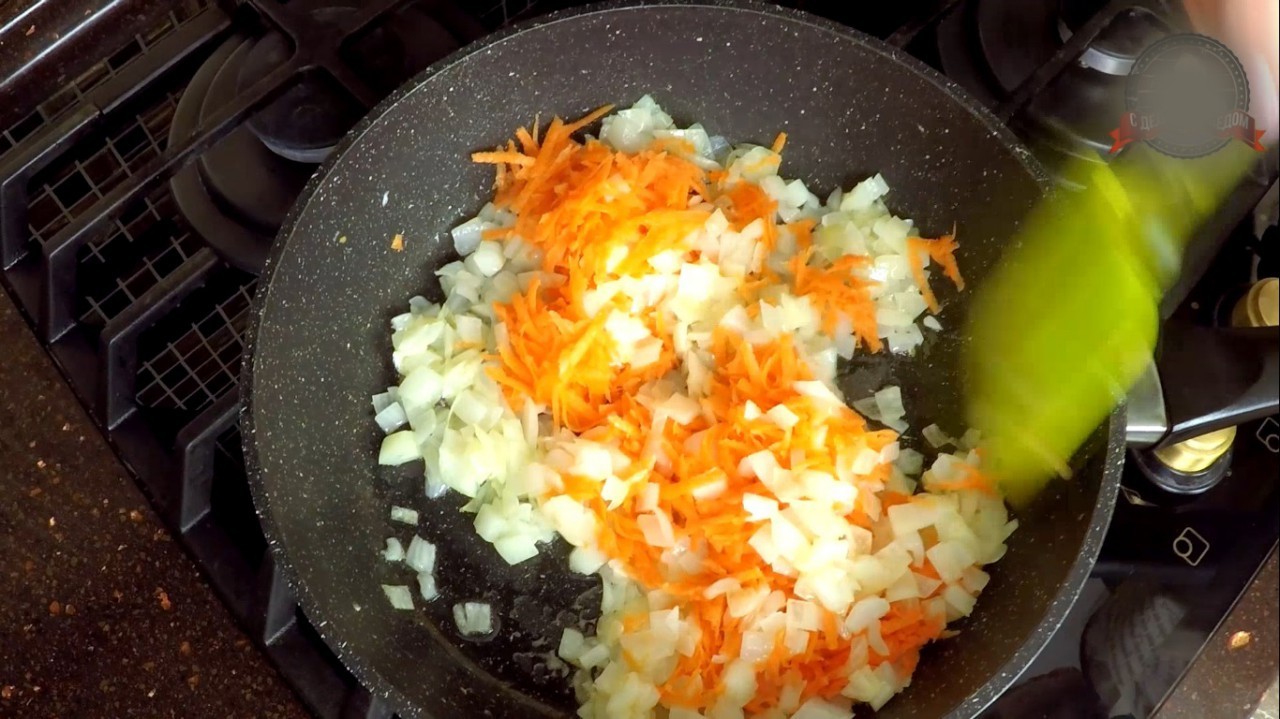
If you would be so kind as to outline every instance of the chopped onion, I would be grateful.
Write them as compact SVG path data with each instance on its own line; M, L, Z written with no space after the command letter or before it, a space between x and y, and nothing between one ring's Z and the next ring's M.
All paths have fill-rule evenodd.
M852 404L853 409L863 416L871 420L880 421L881 415L876 398L874 396L854 401Z
M866 630L872 623L877 621L888 613L890 606L889 602L879 596L872 596L858 601L850 608L845 620L845 630L852 634L856 634Z
M896 461L897 467L905 474L912 476L918 476L922 470L924 458L922 454L912 449L907 448L899 450L899 455Z
M490 605L486 603L466 602L453 605L453 616L458 629L464 636L480 636L487 635L493 632L492 614Z
M722 677L722 684L725 694L731 701L744 703L756 694L757 684L754 668L745 660L738 660L729 663L726 668Z
M655 547L672 547L675 543L675 538L673 528L669 518L660 510L652 513L640 515L637 520L637 524L642 532L647 543Z
M372 396L372 403L375 415L381 412L396 401L390 391L381 393ZM407 321L408 317L402 315Z
M436 546L416 535L411 540L404 559L406 565L418 572L424 572L429 573L433 572L436 559Z
M961 617L966 617L971 614L976 604L976 598L962 587L958 585L951 585L942 591L942 597L946 603L947 607L951 609Z
M474 252L481 243L483 230L490 229L490 224L481 218L477 217L454 228L451 232L455 250L460 255L465 256Z
M935 448L940 448L945 446L954 444L954 440L949 436L936 424L930 424L921 430L921 434L930 445Z
M791 719L851 719L853 714L848 706L836 704L825 700L819 697L811 697L791 715Z
M379 465L398 465L421 458L413 431L403 430L387 435L383 440L379 452L378 461Z
M874 394L875 401L881 420L888 423L901 418L906 414L900 388L896 386L890 386L882 389Z
M434 575L428 572L420 572L417 576L420 595L424 601L431 601L435 599L439 596Z
M584 634L573 628L566 628L563 631L557 653L561 658L572 663L578 660L586 649Z
M963 575L964 569L973 564L975 559L971 552L958 542L943 541L936 544L925 552L942 581L949 583L958 581Z
M609 656L609 647L603 644L599 644L583 652L578 661L581 667L589 670L594 668L600 666L608 660Z
M768 586L762 586L731 591L727 595L727 605L730 616L739 619L756 612L768 596L770 592Z
M711 584L704 590L703 595L708 599L712 599L723 594L741 589L738 581L730 576L716 581Z
M403 546L397 538L392 537L385 540L386 546L382 553L385 560L389 562L398 562L404 559L405 553Z
M798 381L793 383L793 387L798 394L832 405L841 405L842 403L839 397L824 383L817 381Z
M493 543L495 549L507 564L516 565L537 555L536 537L525 534L508 534Z
M419 521L419 515L417 511L412 509L399 506L392 506L390 512L390 519L393 521L411 525L417 525Z
M408 422L408 418L402 406L397 402L393 402L380 411L375 416L375 421L384 432L389 433L394 431Z
M607 556L602 553L582 547L577 547L570 553L569 562L570 569L577 573L587 575L593 574L601 568L608 560Z
M778 502L774 499L752 493L743 493L743 507L748 512L748 521L765 521L777 514L779 507Z
M382 588L390 603L396 610L412 610L414 606L411 593L408 587L403 585L387 585L383 584Z
M779 404L770 409L765 415L779 427L785 430L794 427L799 421L799 417L792 411L784 405Z
M490 240L482 240L477 246L471 257L474 261L476 267L484 277L493 277L501 270L506 261L502 246L497 242Z
M874 201L886 194L889 189L888 184L879 173L856 185L856 186L840 200L840 209L844 211L856 211L869 209Z

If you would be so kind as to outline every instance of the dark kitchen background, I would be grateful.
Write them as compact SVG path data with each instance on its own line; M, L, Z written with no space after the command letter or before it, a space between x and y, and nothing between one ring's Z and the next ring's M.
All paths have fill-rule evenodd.
M10 386L0 392L0 416L15 424L0 433L0 541L44 542L20 531L39 496L13 464L39 462L36 448L59 442L25 441L17 407L43 409L56 399L24 395L22 372L46 371L25 349L39 344L88 415L68 414L67 437L100 431L173 541L181 545L206 582L190 590L217 597L278 677L262 661L227 652L204 661L236 663L275 701L327 718L385 718L392 712L362 689L319 639L275 567L253 511L238 434L240 360L257 276L279 224L310 174L349 127L381 98L435 60L513 22L574 4L555 0L239 0L99 0L0 0L0 275L8 303L27 321L0 323L0 363ZM1276 667L1276 547L1280 518L1276 480L1280 427L1273 418L1213 438L1180 470L1149 456L1129 463L1119 507L1093 576L1067 623L1021 684L988 712L987 717L1242 717L1274 707ZM785 4L832 18L905 48L970 91L1013 127L1051 169L1073 155L1101 160L1120 109L1125 75L1143 46L1186 25L1177 3L1079 0L937 0L864 3L841 0L799 0ZM1195 272L1172 294L1167 311L1194 322L1275 324L1277 163L1272 149L1211 222ZM11 594L0 603L0 716L54 716L25 662L43 647L42 625ZM3 582L38 582L29 568L6 568ZM63 446L66 466L96 455L90 450ZM67 615L69 608L44 599L35 614ZM201 705L194 693L189 706L163 710L195 717ZM88 583L93 572L92 541L81 558ZM152 715L127 703L111 715ZM143 574L137 590L151 596L154 581Z

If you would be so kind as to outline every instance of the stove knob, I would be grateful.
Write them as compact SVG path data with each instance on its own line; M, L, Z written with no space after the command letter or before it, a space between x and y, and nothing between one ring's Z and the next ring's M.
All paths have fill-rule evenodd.
M1147 479L1159 489L1175 495L1198 495L1217 485L1225 476L1230 463L1231 449L1236 433L1236 427L1230 427L1201 435L1177 444L1150 451L1135 452L1134 456Z
M1280 325L1280 279L1268 278L1256 282L1249 290L1246 295L1239 300L1233 309L1231 316L1232 325L1238 327L1267 327Z

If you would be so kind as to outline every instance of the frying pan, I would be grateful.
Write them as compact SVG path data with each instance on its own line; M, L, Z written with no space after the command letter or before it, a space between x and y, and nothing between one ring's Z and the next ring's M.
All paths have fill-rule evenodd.
M374 462L380 434L371 420L368 397L394 382L387 321L416 293L440 296L432 270L455 258L447 230L476 212L491 192L492 171L468 162L469 152L494 146L536 115L574 117L607 102L627 104L650 92L680 123L697 121L734 141L769 142L779 130L789 134L784 173L824 192L881 171L892 188L888 204L930 234L959 225L963 271L977 285L1012 237L1017 221L1048 191L1046 176L1006 128L943 77L874 39L804 14L759 5L705 2L599 6L557 15L493 36L434 66L372 111L310 182L279 236L259 287L244 384L246 454L264 529L307 615L354 674L406 717L570 717L575 707L568 680L547 669L544 654L555 651L562 628L593 617L599 602L598 580L569 573L564 544L511 568L476 535L457 495L425 500L420 467L387 469ZM1019 675L1057 628L1088 575L1110 517L1123 457L1123 411L1104 423L1076 461L1077 479L1056 484L1019 515L1021 525L961 635L926 649L912 686L880 711L882 717L971 717L983 709ZM882 383L901 384L915 428L934 422L960 432L959 332L937 333L913 358L862 358L842 372L842 388L853 398ZM379 558L385 537L411 534L387 519L391 503L413 507L423 514L418 533L439 546L437 575L443 598L408 612L392 610L379 584L410 584L412 578ZM449 612L455 601L490 601L500 627L494 639L479 643L459 638ZM945 294L944 325L959 327L966 297ZM404 234L404 252L390 251L390 237Z

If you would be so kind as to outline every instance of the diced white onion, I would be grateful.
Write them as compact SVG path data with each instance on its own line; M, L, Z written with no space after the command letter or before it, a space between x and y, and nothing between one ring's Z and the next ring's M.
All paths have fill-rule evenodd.
M890 386L877 391L874 396L878 412L882 421L890 422L901 418L906 414L900 388L896 386Z
M398 562L404 559L405 553L403 546L398 538L390 537L385 540L386 546L383 552L384 559L389 562Z
M420 572L417 576L420 597L425 601L432 601L439 596L434 575L429 572Z
M392 506L390 512L390 520L397 522L412 525L417 525L419 521L419 515L417 511L409 508L398 506Z
M571 627L563 630L559 646L557 652L558 656L569 662L576 662L585 650L585 639L583 633Z
M394 431L408 422L408 418L402 406L397 402L392 402L375 415L375 421L384 432L389 433Z
M414 606L411 593L408 587L403 585L382 585L382 589L393 608L400 610L412 610Z
M415 535L411 541L404 558L405 564L418 572L430 573L434 571L436 556L436 549L435 545Z
M399 465L421 458L413 431L403 430L387 435L383 440L379 452L378 463L382 465Z
M477 217L454 228L451 232L454 243L455 251L460 255L466 256L475 251L480 244L483 231L489 228L489 223Z
M791 719L851 719L853 714L849 707L827 701L819 697L812 697L803 704L799 708L791 717Z
M940 448L949 445L954 444L954 440L950 437L936 424L930 424L921 430L921 434L930 445L935 448Z
M845 627L848 632L855 634L865 631L872 623L877 621L888 613L890 606L889 602L878 596L863 598L857 602L850 608L845 620Z
M492 613L490 605L486 603L466 602L453 605L453 616L459 632L466 636L478 636L487 635L493 632Z

